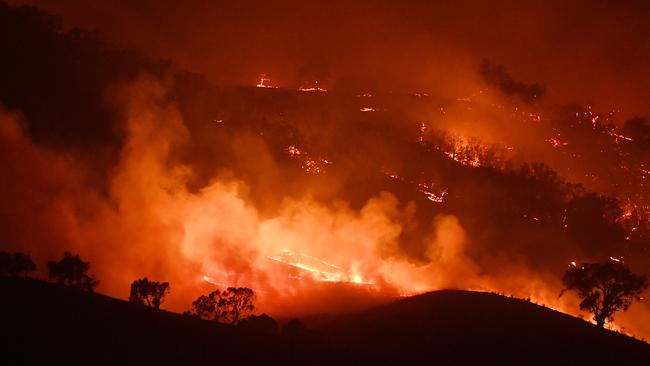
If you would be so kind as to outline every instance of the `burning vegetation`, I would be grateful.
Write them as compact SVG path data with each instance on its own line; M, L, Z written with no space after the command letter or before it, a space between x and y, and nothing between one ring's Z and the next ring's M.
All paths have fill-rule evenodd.
M2 179L1 232L8 250L27 249L37 261L69 249L91 260L101 282L85 284L119 297L135 277L144 279L132 290L135 300L160 305L160 299L149 300L137 291L139 286L153 286L164 295L168 288L145 277L168 279L174 288L163 305L181 311L194 298L193 315L239 322L239 314L215 312L213 303L245 301L244 314L253 311L246 288L255 290L258 309L280 315L345 311L403 296L445 288L460 288L508 294L578 315L578 298L569 295L557 298L563 287L561 276L568 261L593 262L624 257L631 268L646 268L650 260L650 203L646 184L650 171L650 125L645 117L620 120L617 110L600 112L588 105L545 103L546 85L516 80L504 66L475 60L467 74L463 94L450 91L443 95L419 88L394 92L383 85L342 78L336 82L319 77L303 77L274 84L266 74L247 86L216 86L202 76L106 46L83 31L65 31L58 21L39 11L0 5L3 18L13 19L11 26L29 34L27 46L13 42L14 33L4 33L0 46L7 50L4 67L24 76L38 71L38 77L11 79L1 93L0 140ZM634 317L650 318L650 308L642 301L633 314L616 319L634 334L649 335L650 329L634 321ZM74 83L66 93L58 93L53 86ZM342 306L334 294L343 294L348 300Z

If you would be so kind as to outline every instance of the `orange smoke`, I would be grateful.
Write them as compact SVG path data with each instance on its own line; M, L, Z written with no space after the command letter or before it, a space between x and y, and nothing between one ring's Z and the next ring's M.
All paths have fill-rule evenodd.
M439 214L429 226L421 257L406 253L400 241L416 207L400 202L392 193L384 192L368 200L359 209L342 200L325 204L309 196L286 198L276 211L260 210L248 196L247 184L227 172L216 172L208 184L197 190L188 188L193 169L174 158L176 151L191 143L187 127L175 105L166 98L164 82L143 77L133 83L117 85L107 94L121 113L126 140L105 192L100 192L86 184L84 171L71 156L37 147L23 133L17 116L3 113L0 138L3 151L2 170L11 173L1 180L5 231L17 250L29 249L42 268L45 260L57 257L65 250L77 252L92 263L92 271L101 282L99 292L126 299L131 281L143 276L170 282L172 291L164 305L177 312L187 309L194 298L215 286L245 286L256 290L260 311L288 315L349 310L401 296L445 288L457 288L499 292L533 300L561 310L576 309L575 300L568 297L557 299L560 287L557 273L534 273L522 263L507 262L500 271L489 275L483 274L480 265L467 254L467 249L476 243L467 238L461 221L454 215Z

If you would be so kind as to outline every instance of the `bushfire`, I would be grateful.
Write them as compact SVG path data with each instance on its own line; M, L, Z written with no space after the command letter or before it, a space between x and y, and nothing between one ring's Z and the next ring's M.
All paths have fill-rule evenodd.
M1 41L12 50L2 53L12 77L4 78L0 93L0 235L3 249L29 252L43 264L57 253L72 251L89 260L100 282L98 291L121 298L134 278L156 278L171 283L173 291L163 306L180 312L208 288L247 287L257 292L260 310L281 317L359 309L366 303L344 297L380 302L441 289L471 289L529 300L570 314L584 316L577 295L558 297L564 288L562 274L589 262L628 264L634 269L650 268L650 122L642 116L647 105L642 93L623 92L635 79L618 79L634 61L637 70L646 70L642 51L628 57L608 58L642 25L619 26L612 36L603 27L568 40L562 38L566 32L589 28L592 18L556 16L552 20L570 23L560 31L548 34L546 27L533 27L542 12L521 18L511 27L494 27L489 16L468 17L479 23L470 27L451 25L445 6L435 12L400 12L415 5L395 5L394 11L377 11L384 6L345 5L359 10L343 22L344 9L309 13L309 21L292 16L291 11L313 10L312 2L252 9L245 22L236 15L241 4L224 4L204 19L188 22L171 32L158 21L147 34L107 27L114 37L131 36L126 45L149 50L138 57L76 28L74 24L26 9L14 12L24 19L19 38L8 21ZM648 338L650 307L642 301L616 323ZM181 48L169 53L179 59L169 63L166 44ZM124 18L124 27L134 27L139 17ZM515 37L515 49L502 48L508 37ZM128 5L99 7L110 14ZM591 41L597 35L617 46ZM0 11L11 12L11 7L0 4Z

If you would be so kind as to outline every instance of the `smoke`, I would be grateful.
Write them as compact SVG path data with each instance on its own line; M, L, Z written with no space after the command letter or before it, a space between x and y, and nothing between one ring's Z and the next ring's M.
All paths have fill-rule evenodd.
M504 65L493 65L487 60L483 60L480 70L481 74L485 79L488 85L496 87L502 92L508 95L515 95L520 97L525 103L531 103L540 98L545 94L546 87L544 85L536 84L528 84L514 80L510 74L505 69Z
M131 281L142 276L171 282L172 291L165 308L184 311L195 297L216 287L249 286L257 292L260 308L276 315L344 311L422 291L453 287L510 293L568 311L576 310L574 299L558 297L562 267L576 256L613 255L596 246L584 250L559 227L537 225L531 212L523 219L508 212L512 189L485 169L462 174L456 166L435 163L417 149L418 128L424 124L423 142L435 137L432 131L443 130L459 138L459 147L470 147L472 141L501 148L509 164L543 160L573 181L590 183L592 187L616 186L620 176L601 183L584 173L586 168L608 169L592 136L576 136L567 149L562 143L566 132L553 129L576 121L562 119L554 103L591 103L604 112L616 105L634 114L647 114L641 73L647 48L638 48L638 58L621 48L622 40L639 38L647 27L627 10L609 3L584 10L581 5L542 5L533 10L512 4L408 5L351 5L344 15L338 8L324 11L309 3L261 4L99 3L95 10L64 2L46 4L64 13L71 24L96 28L111 41L157 56L172 56L180 67L201 72L217 83L254 85L260 72L267 72L278 86L293 88L310 78L335 91L351 90L378 91L370 102L386 112L360 117L357 105L339 95L298 102L259 95L252 101L230 89L212 98L212 89L180 93L171 78L163 80L147 77L110 87L105 99L119 117L113 126L124 135L115 164L103 174L77 151L37 144L24 131L29 122L18 115L3 111L1 130L1 180L3 248L32 252L40 267L70 249L90 261L104 293L126 299ZM406 184L445 191L445 205L439 209L418 192L415 198L402 187ZM404 90L431 93L431 99L404 102L397 92L381 96L381 90ZM616 33L595 32L610 16L616 7ZM489 67L480 76L480 61L484 56L509 68ZM286 151L290 144L302 152L288 165ZM290 138L269 134L269 130L287 128ZM629 56L629 68L622 69L617 52ZM304 168L316 166L327 174L304 174ZM395 174L395 186L376 183ZM536 102L523 104L505 93ZM421 177L446 178L431 183ZM530 205L545 203L532 197ZM586 159L570 160L584 152ZM96 176L108 177L98 185ZM549 27L538 25L543 17ZM541 85L548 85L543 99Z
M382 1L334 2L281 1L270 4L262 1L228 2L184 1L145 1L122 3L99 1L90 6L76 0L14 0L15 3L35 4L63 17L67 26L97 30L105 39L122 47L137 49L151 56L174 59L181 68L204 74L217 84L254 85L260 73L265 72L280 86L297 87L308 78L319 78L324 86L357 81L391 90L423 90L442 95L461 95L474 92L476 78L470 77L483 58L506 65L514 78L548 85L547 96L554 103L573 101L582 105L591 104L598 110L622 109L625 120L635 115L650 115L644 95L649 82L644 62L650 51L646 41L649 30L645 5L632 1L573 2L553 1L532 4L515 1L434 3L427 1L389 2Z
M465 252L469 242L458 217L441 213L430 223L420 256L408 255L402 237L406 227L413 225L413 206L400 202L392 193L384 192L371 198L357 210L341 199L327 204L308 196L286 197L276 210L260 210L249 197L247 183L220 171L198 190L189 190L193 168L174 159L175 152L190 144L188 129L176 107L167 97L164 82L148 77L142 77L131 83L117 84L107 94L118 111L127 136L118 163L112 171L107 195L85 182L85 169L66 153L47 150L32 143L23 132L19 116L2 112L3 171L10 172L2 180L4 234L8 241L7 249L29 251L43 269L45 261L57 258L64 251L72 251L91 261L93 273L101 282L99 291L125 299L131 281L143 276L172 282L172 292L164 307L180 311L186 309L195 297L213 287L244 286L253 288L258 294L260 310L280 314L301 314L350 310L399 296L442 288L511 289L519 293L536 278L521 266L507 269L509 278L481 275L480 266ZM521 273L521 278L513 280L513 273ZM538 289L531 289L530 293L543 293ZM258 174L265 174L263 164Z

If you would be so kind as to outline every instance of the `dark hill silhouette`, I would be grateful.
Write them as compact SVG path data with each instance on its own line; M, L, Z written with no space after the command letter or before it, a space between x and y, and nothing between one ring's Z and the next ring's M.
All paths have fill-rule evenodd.
M228 364L297 364L301 365L386 364L460 364L479 361L490 365L498 361L510 364L599 364L614 361L621 365L650 360L650 346L640 341L609 331L603 330L578 319L523 301L490 294L461 291L440 291L405 299L360 313L333 318L317 326L320 332L308 331L291 337L252 332L233 327L200 320L165 311L158 311L97 294L77 292L37 280L0 278L0 290L4 297L0 307L0 316L3 327L0 354L11 364L149 364L153 365Z
M487 364L516 364L524 365L537 364L559 365L606 364L646 364L650 359L650 346L643 342L612 331L599 329L595 326L580 319L523 300L501 296L496 294L454 290L445 290L415 296L367 311L342 317L319 327L323 332L336 341L334 345L347 348L350 353L372 357L379 355L383 363L387 360L401 364L416 364L429 359L431 363L454 364L473 364L478 361Z
M97 294L80 292L37 280L0 278L0 291L3 295L0 310L2 329L2 339L0 343L2 358L9 361L2 364L99 364L122 365L134 364L149 365L188 365L209 362L213 364L255 364L270 358L280 360L285 352L279 338L239 330L231 326L217 324L165 311L156 310Z

